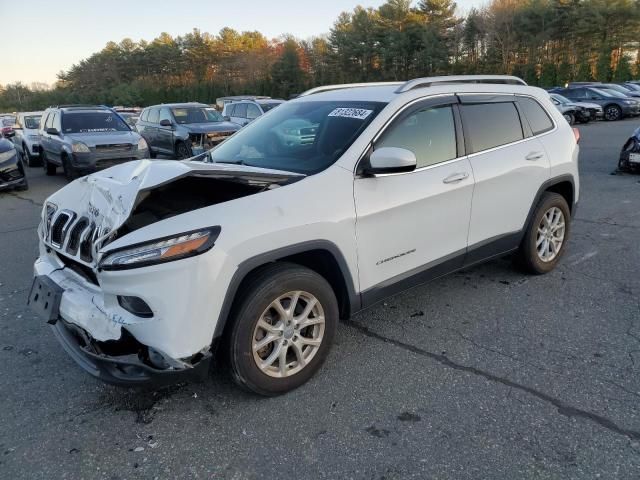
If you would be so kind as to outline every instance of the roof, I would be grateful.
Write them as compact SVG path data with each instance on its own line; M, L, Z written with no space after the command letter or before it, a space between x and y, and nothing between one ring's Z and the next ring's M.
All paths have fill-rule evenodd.
M209 105L197 102L185 102L181 103L171 103L152 105L145 108L164 107L175 108L179 108L198 107L209 108Z

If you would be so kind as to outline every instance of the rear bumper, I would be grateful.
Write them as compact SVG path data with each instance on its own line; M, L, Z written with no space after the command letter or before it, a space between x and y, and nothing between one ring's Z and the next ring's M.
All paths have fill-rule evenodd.
M152 386L157 387L185 381L201 381L206 379L210 366L212 355L208 352L193 367L185 369L161 370L153 368L145 364L134 354L123 356L111 356L100 353L95 344L88 339L88 334L78 327L59 319L52 327L54 334L64 349L69 355L81 368L94 377L102 381L113 385L129 387L138 386Z

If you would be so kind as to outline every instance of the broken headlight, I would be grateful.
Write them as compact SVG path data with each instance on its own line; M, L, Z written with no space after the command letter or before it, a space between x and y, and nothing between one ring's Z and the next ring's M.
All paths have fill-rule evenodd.
M121 248L107 254L100 264L100 268L104 270L114 270L135 268L163 263L198 255L210 249L214 244L220 232L220 226L183 233L175 236L167 237L148 242Z

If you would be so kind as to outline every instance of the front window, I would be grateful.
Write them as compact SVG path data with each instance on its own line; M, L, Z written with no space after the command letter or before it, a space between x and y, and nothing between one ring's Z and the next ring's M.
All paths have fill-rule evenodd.
M212 109L201 107L188 107L180 108L176 107L171 109L176 122L179 124L191 124L202 123L219 122L223 121L222 115Z
M39 127L41 116L27 116L25 117L24 118L24 128L29 129L38 129Z
M270 114L261 117L240 131L210 152L212 162L238 164L289 171L306 174L314 174L327 168L339 158L383 108L386 104L378 102L327 101L303 101L284 104Z
M65 113L62 117L62 132L66 134L81 133L94 133L105 132L130 131L130 129L120 116L112 112L77 112Z

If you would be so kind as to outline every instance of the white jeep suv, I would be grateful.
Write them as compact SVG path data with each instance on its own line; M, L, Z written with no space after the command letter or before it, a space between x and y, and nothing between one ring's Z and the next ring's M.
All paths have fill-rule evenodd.
M107 382L124 385L171 382L189 376L203 378L216 350L226 354L233 377L244 388L269 396L299 387L317 371L327 356L339 321L388 296L481 261L512 252L527 271L539 274L553 270L565 248L578 199L578 137L550 101L549 94L512 76L420 78L404 83L329 86L311 90L260 118L211 151L187 161L133 161L78 179L51 196L44 205L39 233L41 246L29 302L51 325L65 349L86 371ZM308 141L292 141L297 136L305 136Z

